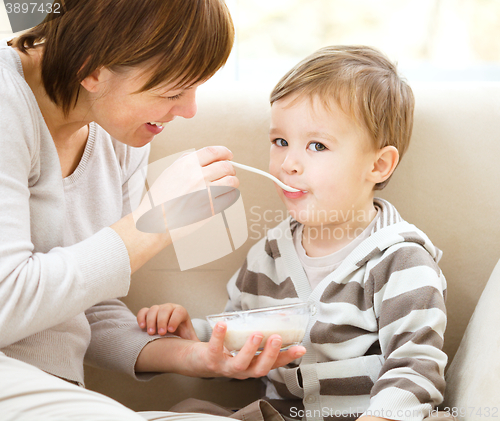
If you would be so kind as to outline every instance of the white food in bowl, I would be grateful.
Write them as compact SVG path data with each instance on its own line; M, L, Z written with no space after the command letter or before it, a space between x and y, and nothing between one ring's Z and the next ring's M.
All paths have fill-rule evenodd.
M274 334L279 334L282 339L282 348L289 347L296 344L300 344L305 334L305 329L297 329L277 330L271 329L266 331L259 330L264 336L261 346L263 347L269 337ZM251 334L258 330L252 329L247 330L228 330L224 342L225 347L230 351L237 351L242 348Z
M263 334L263 338L260 349L263 348L267 340L271 335L276 334L280 335L282 339L282 350L291 346L300 344L304 336L309 321L310 307L307 303L300 303L290 305L224 313L217 315L207 316L207 318L213 328L217 322L222 321L227 324L227 330L224 343L225 347L233 354L237 353L245 344L249 336L255 332L259 332Z

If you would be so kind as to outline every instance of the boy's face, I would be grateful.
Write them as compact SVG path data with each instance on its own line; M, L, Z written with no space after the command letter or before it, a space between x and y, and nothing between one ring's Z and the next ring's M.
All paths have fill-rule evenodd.
M373 217L373 191L374 183L367 179L375 164L377 151L368 132L342 111L336 103L332 103L330 109L326 109L317 98L299 97L292 96L284 98L272 104L270 136L271 143L270 160L270 173L288 185L302 191L297 193L287 192L276 186L279 195L292 216L298 221L308 226L349 224L360 225L369 221L360 219Z

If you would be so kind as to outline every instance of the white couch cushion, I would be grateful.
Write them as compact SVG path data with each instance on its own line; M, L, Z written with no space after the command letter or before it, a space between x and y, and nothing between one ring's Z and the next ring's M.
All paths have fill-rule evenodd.
M500 417L500 358L498 357L500 348L500 307L498 303L500 298L500 260L496 266L482 294L467 328L458 350L446 374L447 383L445 405L459 419L464 421L481 419L483 417Z

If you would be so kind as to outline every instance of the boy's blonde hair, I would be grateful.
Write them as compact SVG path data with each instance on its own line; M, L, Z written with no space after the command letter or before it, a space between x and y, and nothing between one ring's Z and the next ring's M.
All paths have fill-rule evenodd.
M296 94L300 97L318 97L327 109L333 99L343 111L368 130L374 141L376 147L380 149L386 146L395 146L401 159L409 145L413 125L414 97L411 88L398 74L395 65L376 49L365 46L329 46L315 52L296 65L280 80L271 93L270 100L271 104L292 94ZM383 189L390 179L374 186L376 190Z

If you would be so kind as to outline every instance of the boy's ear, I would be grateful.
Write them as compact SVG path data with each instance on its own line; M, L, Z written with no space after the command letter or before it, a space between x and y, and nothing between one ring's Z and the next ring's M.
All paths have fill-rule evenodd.
M375 184L381 183L389 178L395 169L399 161L399 153L397 149L393 146L386 146L378 151L376 154L376 158L374 162L372 170L369 174L369 181Z

